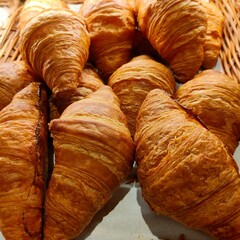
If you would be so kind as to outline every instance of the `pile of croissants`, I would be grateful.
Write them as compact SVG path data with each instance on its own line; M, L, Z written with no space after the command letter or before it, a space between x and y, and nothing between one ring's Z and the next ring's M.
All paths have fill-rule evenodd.
M221 72L214 70L221 48L224 17L214 3L198 0L85 0L78 12L70 10L62 0L27 0L23 6L19 24L21 61L0 64L0 230L7 240L35 239L57 240L74 239L79 236L95 215L109 200L115 191L128 177L136 160L137 166L137 177L145 200L156 214L164 214L189 227L206 232L215 239L240 240L240 179L237 165L232 156L237 147L240 136L240 84ZM176 82L181 83L177 89Z

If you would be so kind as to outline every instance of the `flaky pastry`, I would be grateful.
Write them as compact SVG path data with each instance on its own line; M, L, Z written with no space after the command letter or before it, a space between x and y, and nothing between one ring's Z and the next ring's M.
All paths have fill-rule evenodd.
M32 73L29 70L27 64L23 61L13 61L15 62L4 63L0 64L0 110L9 104L16 93L34 81L34 77Z
M207 17L204 9L199 0L160 0L136 0L138 22L140 29L145 35L153 46L158 52L163 59L167 61L179 81L183 83L193 78L202 64L204 53L203 49L207 27Z
M195 76L194 79L182 85L175 94L176 98L180 104L189 109L203 121L210 131L220 138L227 147L230 153L233 154L238 145L238 142L240 138L240 84L235 80L230 78L225 74L215 70L206 70Z
M237 164L233 159L220 139L203 126L194 116L185 111L186 110L164 92L159 89L155 89L148 94L139 112L135 138L136 142L136 157L138 164L138 177L142 190L143 196L150 205L153 210L160 214L166 215L192 228L204 231L219 240L237 240L240 236L240 216L239 212L240 202L240 181Z
M80 12L85 18L91 38L91 46L90 51L91 57L104 80L107 81L111 74L122 65L130 61L133 42L133 37L135 26L134 10L128 0L85 0L80 10Z
M6 240L19 239L29 239L42 240L43 208L47 176L47 109L47 96L42 84L34 82L30 84L15 95L11 103L0 111L0 168L0 228Z
M50 123L50 129L53 139L56 162L47 192L45 208L46 210L46 221L44 229L45 239L71 239L76 238L89 223L96 212L102 208L112 196L114 190L125 180L129 173L133 162L134 145L126 123L126 119L119 106L119 101L109 86L103 86L93 93L89 95L84 99L75 102L66 108L59 119L52 120Z
M79 83L83 68L88 58L90 41L89 35L86 29L84 20L82 19L70 10L66 9L49 9L34 17L21 31L20 47L21 53L23 58L33 70L37 74L42 77L48 86L55 95L65 95L76 89Z
M113 73L109 80L109 84L113 89L113 90L120 100L120 105L123 112L126 116L128 121L128 125L132 136L134 136L135 130L135 123L138 112L140 107L148 92L156 88L160 88L166 91L170 94L173 94L175 90L175 81L172 74L168 68L162 64L154 60L146 55L142 55L132 59L130 62L125 64Z

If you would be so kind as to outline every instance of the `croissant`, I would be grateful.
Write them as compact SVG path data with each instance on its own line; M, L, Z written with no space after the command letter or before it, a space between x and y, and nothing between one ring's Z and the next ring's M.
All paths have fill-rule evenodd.
M99 88L104 85L103 82L96 71L91 64L87 64L83 70L81 80L79 84L77 89L71 93L71 95L66 96L63 98L58 98L54 96L51 97L51 102L52 114L53 118L50 119L53 119L58 118L63 111L71 104L86 97L86 96L95 91ZM56 108L53 107L56 106Z
M138 112L141 105L144 99L149 91L155 88L159 88L163 89L169 93L173 94L175 90L175 81L169 69L162 64L157 62L151 58L145 55L141 55L132 59L129 63L125 64L113 73L109 80L109 84L113 89L113 90L120 100L121 105L121 109L126 116L128 121L128 125L132 136L134 136L135 130L135 123Z
M42 77L48 86L55 95L64 96L76 89L79 83L83 68L88 58L90 39L89 35L85 27L84 21L73 12L71 10L58 8L60 9L49 9L36 16L25 26L21 32L20 48L22 57L26 61L36 74Z
M68 8L66 4L60 0L27 0L24 4L22 9L19 22L20 26L20 29L23 29L26 24L34 17L36 16L44 10L53 7Z
M0 100L1 98L0 105L0 110L2 109L10 103L15 94L28 85L32 82L34 81L34 79L33 75L28 69L28 67L25 62L21 61L13 61L15 62L4 63L0 64Z
M46 111L47 107L47 96L42 84L34 82L30 84L15 95L11 103L0 111L0 183L0 227L5 239L34 239L38 240L42 239L42 225L43 201L45 189L47 166L47 115Z
M140 29L145 35L153 46L164 60L168 62L175 75L178 80L183 83L193 78L193 77L198 71L202 63L204 56L203 45L204 47L205 37L207 26L207 19L205 10L198 0L160 0L162 1L154 0L136 0L136 6L138 15L137 16L138 22Z
M52 134L55 152L56 164L52 174L47 192L45 208L46 212L46 220L44 231L46 239L72 239L78 236L89 223L96 212L103 207L110 198L114 190L125 180L129 173L133 162L134 145L127 127L126 119L119 106L119 101L109 86L103 86L93 93L89 95L84 99L75 102L66 108L59 119L55 119L50 122L50 130Z
M98 69L101 76L106 82L111 74L121 66L130 60L135 28L134 10L128 0L85 0L80 10L86 21L89 32L90 32L91 40L90 54L93 61Z
M189 109L203 121L210 131L220 138L227 147L230 153L233 154L238 145L238 142L240 138L240 86L237 81L230 78L225 74L214 70L206 70L199 74L192 80L182 85L177 91L175 95L180 104Z
M202 4L204 7L206 11L207 15L207 31L205 39L204 50L204 57L203 64L202 64L204 68L212 68L216 65L219 54L221 49L222 43L222 35L224 24L224 17L222 13L218 7L212 2L207 2L204 0L202 0Z
M155 89L148 94L142 105L138 115L137 128L135 137L136 149L136 157L138 164L138 168L137 172L143 195L146 200L155 212L166 215L192 228L198 229L206 232L217 239L228 240L239 239L240 233L240 216L239 212L240 200L240 181L237 165L220 139L203 126L194 116L189 114L185 109L164 92L159 89Z

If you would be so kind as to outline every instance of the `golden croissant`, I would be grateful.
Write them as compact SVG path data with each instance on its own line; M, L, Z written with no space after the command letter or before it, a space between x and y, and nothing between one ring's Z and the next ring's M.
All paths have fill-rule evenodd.
M21 31L20 48L23 59L28 63L35 73L42 77L48 86L55 95L63 96L68 94L72 91L76 89L79 83L83 68L88 58L90 39L89 35L86 29L84 20L82 19L69 9L58 8L60 9L48 9L33 18Z
M66 96L63 98L57 98L54 94L51 98L50 103L51 108L50 106L51 115L52 115L51 119L58 118L63 111L71 104L86 97L86 96L95 91L99 88L105 84L103 82L96 71L91 64L87 64L83 70L81 79L77 89L70 94Z
M230 153L233 154L238 145L238 142L240 138L240 86L238 82L230 78L226 74L213 70L206 70L195 76L194 79L182 85L175 94L176 98L180 104L189 109L203 121L210 131L220 138L227 147Z
M204 57L204 53L203 49L207 27L207 17L203 6L201 5L199 0L160 0L136 0L137 16L139 28L145 35L153 46L164 60L168 62L175 75L178 80L183 83L193 78L193 77L198 71L202 63Z
M41 13L43 11L52 7L68 8L66 4L63 1L59 0L28 0L24 3L20 16L20 29L23 29L26 24L34 17Z
M91 46L90 50L91 58L97 67L102 78L107 81L111 74L121 66L130 60L133 43L133 37L135 29L135 23L134 10L131 4L126 0L85 0L80 10L86 21L91 38Z
M173 76L169 69L162 64L145 55L141 55L134 58L128 63L125 64L113 73L109 80L109 84L113 89L113 90L120 100L122 112L126 115L128 121L128 125L132 136L134 136L135 130L135 123L138 112L140 107L148 92L155 88L160 88L166 91L170 94L173 94L175 90L175 81Z
M42 84L34 82L30 84L15 95L11 103L0 111L0 183L0 228L6 240L19 239L29 239L42 240L43 211L43 204L45 192L47 176L47 108L47 96Z
M4 63L0 64L0 100L1 98L0 105L0 110L2 109L10 103L15 94L28 85L32 82L34 81L34 79L33 75L29 70L27 64L23 61L13 61L15 62Z
M75 102L66 108L59 119L52 120L50 123L50 129L53 139L56 162L47 192L45 207L46 220L44 230L45 239L71 239L76 238L89 223L96 212L102 208L111 197L115 189L125 180L129 173L133 162L134 145L129 131L127 127L126 119L119 106L119 101L109 86L103 86L93 93L89 95L84 99Z
M235 240L239 239L240 233L240 216L239 212L240 202L240 181L237 164L233 159L220 139L203 126L201 122L191 115L180 105L175 100L160 89L155 89L150 92L143 103L139 112L135 138L136 144L136 157L138 164L138 176L144 198L155 212L166 215L192 228L204 231L217 239L228 240Z
M204 48L204 57L203 64L202 64L204 68L212 68L216 65L219 55L222 44L222 35L224 24L224 17L222 13L218 7L213 3L215 2L208 2L204 0L202 0L201 4L203 5L207 14L207 31L205 39Z

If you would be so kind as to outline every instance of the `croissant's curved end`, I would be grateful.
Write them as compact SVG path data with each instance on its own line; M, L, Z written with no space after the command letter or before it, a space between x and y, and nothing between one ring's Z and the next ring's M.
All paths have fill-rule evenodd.
M128 62L131 57L131 52L133 45L133 38L135 30L135 13L130 1L125 0L114 0L110 1L100 0L85 0L80 10L80 13L86 21L89 32L90 32L91 40L90 56L99 70L101 77L107 82L112 73L122 65Z
M167 61L179 81L183 83L193 78L198 71L202 63L204 56L203 48L207 29L207 16L205 11L199 0L187 1L189 0L164 0L162 1L154 0L148 1L137 1L137 11L138 13L137 17L140 29L145 35L153 46L158 52L163 59Z
M213 68L216 64L219 56L222 44L222 37L224 25L224 21L225 19L221 11L216 5L214 2L208 2L204 0L201 0L201 3L206 11L207 15L207 32L204 45L204 57L203 64L202 64L204 68L209 69Z
M1 110L0 115L0 174L1 188L0 195L0 228L3 234L6 239L42 239L42 233L43 205L47 176L47 109L47 97L46 92L42 85L38 83L32 83L15 95L11 103Z
M79 83L83 68L88 58L90 42L90 37L85 25L85 21L70 10L61 8L57 8L55 9L47 9L32 19L21 31L20 46L20 50L23 58L33 70L37 74L42 77L48 86L55 95L63 96L76 89Z
M240 134L240 84L235 80L230 78L224 73L214 70L204 70L193 79L182 85L175 94L177 100L184 106L189 109L203 121L210 131L220 138L227 148L230 154L233 154L238 145Z
M12 62L4 63L0 64L0 100L1 98L0 105L0 110L2 109L10 103L15 94L32 82L34 81L34 77L32 73L29 70L27 64L23 61L14 61Z
M82 76L80 80L80 82L76 90L72 91L69 95L61 97L58 97L52 94L52 95L49 102L50 106L50 119L52 119L59 118L63 111L71 104L88 96L88 95L104 85L95 68L90 64L86 64L85 68L83 69Z
M108 83L113 89L113 90L118 97L121 103L121 108L123 112L126 116L128 121L128 125L132 136L134 136L135 130L135 124L137 115L140 107L144 99L149 91L156 88L159 88L164 90L171 94L175 93L175 81L173 76L170 70L164 65L156 61L150 57L146 55L142 55L135 57L129 62L123 65L114 72L109 79Z
M147 96L141 108L138 116L137 129L135 137L136 145L136 157L138 164L138 176L144 197L154 211L168 216L190 227L202 230L219 239L238 239L240 233L239 224L240 217L239 213L240 207L240 182L237 165L225 147L221 140L200 124L194 116L190 115L174 100L161 90L153 90Z
M20 15L19 26L20 24L20 29L23 29L26 24L34 17L41 13L41 12L45 10L53 7L62 8L68 8L68 6L61 0L26 0L24 4Z
M126 124L126 119L119 107L119 101L109 86L103 86L93 93L89 95L85 99L75 102L65 109L60 118L51 121L50 128L54 141L54 145L56 160L56 164L52 175L47 193L46 202L46 222L44 230L46 239L71 239L78 236L89 223L96 212L101 209L110 198L113 192L127 177L131 169L133 162L134 145L132 141L131 136Z

